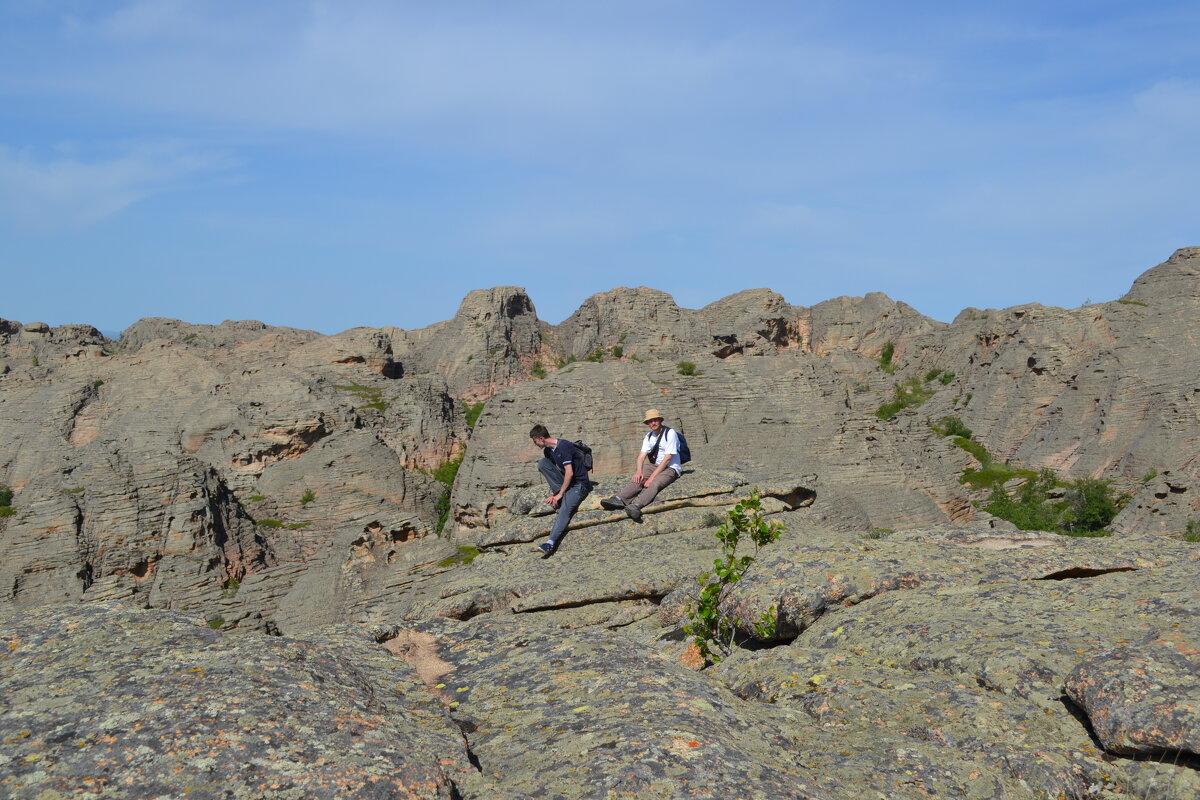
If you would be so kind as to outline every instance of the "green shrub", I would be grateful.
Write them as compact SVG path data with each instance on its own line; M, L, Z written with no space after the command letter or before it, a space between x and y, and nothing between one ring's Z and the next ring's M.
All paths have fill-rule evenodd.
M484 409L485 403L481 401L465 408L465 412L466 422L469 429L473 429L475 426Z
M895 384L893 401L884 404L875 412L878 419L887 420L893 419L902 409L920 406L932 396L933 392L925 386L918 378L914 376L906 381Z
M0 507L6 507L11 506L12 496L13 498L13 492L11 488L0 484Z
M583 360L587 362L599 363L604 361L604 352L602 348L597 347L597 348L587 355Z
M303 507L317 499L315 493L310 489L306 489L300 497L300 502Z
M1105 529L1128 499L1128 495L1114 496L1110 481L1088 478L1063 482L1052 471L1044 469L1023 483L1012 496L1000 485L994 486L985 509L988 513L1011 522L1023 530L1051 531L1073 536L1107 536Z
M217 630L223 627L227 621L221 616L217 615L208 619L207 623L211 629Z
M92 387L93 389L97 389L101 387L104 383L104 381L100 379L97 379L93 382Z
M1067 531L1074 534L1102 530L1113 520L1127 499L1113 495L1111 481L1091 478L1083 478L1068 484L1064 499L1066 506L1061 526Z
M1156 470L1152 469L1141 478L1141 482L1144 484L1149 482L1155 479L1159 474Z
M0 518L5 518L13 516L16 512L15 506L8 505L0 506Z
M36 367L40 366L40 361L37 356L33 356L31 360L31 366Z
M1189 520L1186 525L1186 529L1183 536L1183 540L1190 543L1200 543L1200 520Z
M721 602L730 589L743 575L762 547L776 540L785 529L781 521L764 519L759 491L756 486L749 496L738 503L729 511L726 522L717 529L716 535L721 545L722 555L714 561L714 571L705 573L698 578L700 589L699 597L689 605L684 630L694 641L704 658L717 662L732 650L737 632L736 626L720 611ZM773 635L776 622L773 612L767 612L754 628L767 639ZM748 537L755 547L751 555L737 556L736 549L743 537Z
M623 355L623 347L620 345L615 345L610 348L610 352L613 358L617 359L621 359Z
M1123 299L1119 299L1115 302L1121 303L1119 304L1134 305L1144 307L1148 307L1146 303L1139 301Z
M259 502L264 501L268 498L266 496L259 494L248 496L247 500L251 502Z
M222 593L225 598L233 598L237 593L240 587L240 582L236 578L230 577L223 583L223 591Z
M684 376L698 376L704 374L699 370L698 370L695 363L687 361L682 361L677 364L677 374Z
M436 533L440 536L449 518L450 510L450 499L452 487L464 456L460 455L456 458L444 463L430 472L421 470L446 486L435 505L438 516Z
M548 376L545 366L539 362L532 367L531 372L532 377L541 380Z
M863 538L875 540L884 538L888 535L894 533L894 529L886 528L874 528L865 534Z
M307 528L311 526L314 522L308 521L289 523L283 526L286 530L299 530Z
M958 417L952 416L942 417L937 423L931 423L931 429L940 436L952 436L970 439L972 432Z
M255 525L270 528L281 528L285 525L282 521L275 519L271 519L261 519L255 520Z
M893 374L896 368L893 362L893 358L895 350L894 342L890 340L884 344L878 359L878 362L882 370L889 374Z

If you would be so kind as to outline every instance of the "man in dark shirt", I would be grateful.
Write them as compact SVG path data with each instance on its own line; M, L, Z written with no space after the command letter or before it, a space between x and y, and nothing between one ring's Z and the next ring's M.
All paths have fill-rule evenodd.
M547 542L538 547L546 558L554 553L573 515L591 488L586 467L578 450L572 442L564 439L551 437L546 427L540 424L532 428L529 435L535 445L542 448L545 455L538 463L539 472L546 480L553 494L544 501L549 505L559 510Z

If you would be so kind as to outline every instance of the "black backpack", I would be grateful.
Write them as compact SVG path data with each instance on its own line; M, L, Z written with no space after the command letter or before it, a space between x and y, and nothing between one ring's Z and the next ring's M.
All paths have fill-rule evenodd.
M589 472L593 470L593 458L592 449L582 441L579 440L570 442L580 455L580 459L585 469ZM549 459L552 452L551 448L547 447L543 451L544 456Z
M683 433L676 430L679 446L679 454L681 465L691 462L691 458L690 448ZM663 437L670 428L664 425L661 429L661 433L648 453L648 459L653 463L657 458L659 445Z

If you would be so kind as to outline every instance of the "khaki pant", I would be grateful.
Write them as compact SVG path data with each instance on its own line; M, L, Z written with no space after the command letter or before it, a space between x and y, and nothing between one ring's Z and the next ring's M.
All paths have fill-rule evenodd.
M667 467L651 482L639 484L631 479L616 495L627 504L640 509L645 507L653 501L658 493L675 481L678 477L674 469ZM647 460L643 466L641 474L643 478L648 478L657 466Z

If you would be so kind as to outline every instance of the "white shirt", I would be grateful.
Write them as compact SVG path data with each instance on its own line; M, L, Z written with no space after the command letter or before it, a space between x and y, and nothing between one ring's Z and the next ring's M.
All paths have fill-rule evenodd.
M662 436L656 459L654 461L655 465L661 464L664 458L669 458L668 468L673 469L677 475L681 475L682 467L679 455L679 441L675 429L665 428L662 431ZM646 434L641 449L641 453L649 453L659 435L651 431Z

